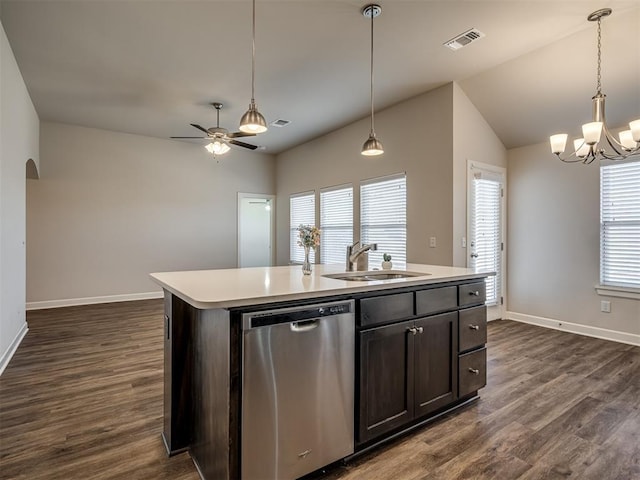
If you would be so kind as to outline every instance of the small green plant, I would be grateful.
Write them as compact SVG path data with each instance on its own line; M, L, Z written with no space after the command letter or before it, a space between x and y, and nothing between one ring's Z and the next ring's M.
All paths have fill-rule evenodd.
M392 258L390 254L386 253L384 253L383 256L383 260L389 262L387 261L391 261Z

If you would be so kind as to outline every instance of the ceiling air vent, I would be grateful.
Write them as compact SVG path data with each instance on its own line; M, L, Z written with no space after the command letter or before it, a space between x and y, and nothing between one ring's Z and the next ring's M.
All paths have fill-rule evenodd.
M460 49L477 40L484 37L485 34L474 28L473 28L459 35L444 43L443 45L455 51Z
M283 127L291 123L290 121L282 119L279 119L274 121L269 125L271 125L275 127Z

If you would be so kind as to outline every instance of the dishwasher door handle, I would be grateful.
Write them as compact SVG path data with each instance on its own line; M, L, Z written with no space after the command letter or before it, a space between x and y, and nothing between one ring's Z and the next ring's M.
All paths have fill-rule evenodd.
M319 319L313 319L311 320L307 320L295 322L290 322L290 330L293 332L300 333L310 331L318 327L319 323Z

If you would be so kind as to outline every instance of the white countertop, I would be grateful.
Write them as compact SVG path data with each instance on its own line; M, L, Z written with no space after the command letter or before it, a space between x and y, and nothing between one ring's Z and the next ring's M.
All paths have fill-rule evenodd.
M365 281L351 281L326 278L321 275L344 272L344 265L313 265L313 273L307 277L303 275L300 265L272 267L165 272L150 274L151 278L165 289L174 294L198 309L226 308L321 297L437 283L449 281L483 278L494 273L476 273L471 269L454 267L412 264L407 264L407 271L424 273L425 275L400 279Z

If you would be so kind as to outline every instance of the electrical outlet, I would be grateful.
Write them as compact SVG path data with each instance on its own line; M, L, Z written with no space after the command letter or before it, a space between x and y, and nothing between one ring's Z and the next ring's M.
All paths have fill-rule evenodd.
M612 312L611 311L611 303L610 301L602 300L601 303L601 312L608 313Z
M432 248L436 248L437 244L436 237L434 236L435 237L430 237L429 242L429 247Z

